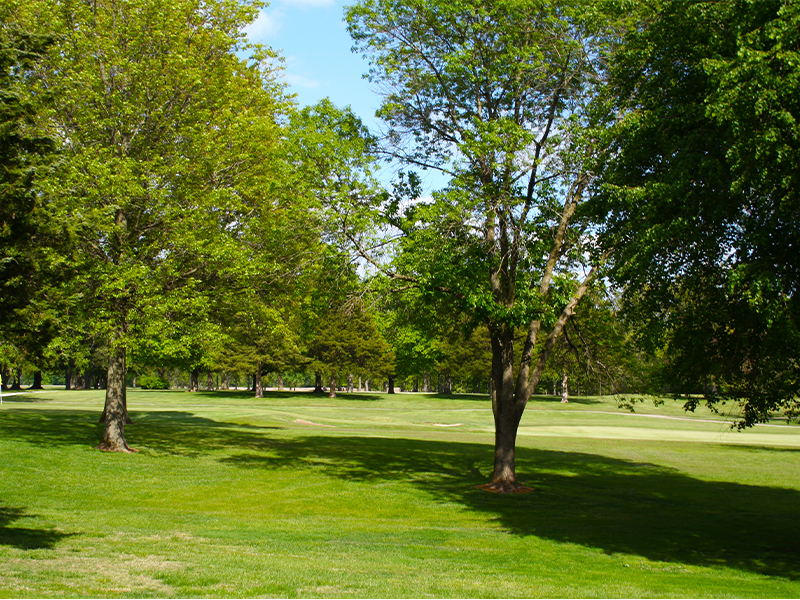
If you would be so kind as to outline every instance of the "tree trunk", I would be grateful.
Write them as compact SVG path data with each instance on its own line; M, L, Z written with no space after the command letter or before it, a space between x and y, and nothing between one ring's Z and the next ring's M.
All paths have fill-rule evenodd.
M568 403L569 401L568 379L568 375L565 371L562 378L561 401L563 403Z
M22 391L21 383L22 369L18 368L12 378L13 383L11 389L17 391Z
M337 397L336 393L336 389L337 383L336 376L335 372L330 375L330 380L329 397L331 398L335 398Z
M92 377L91 368L87 367L84 373L83 382L83 390L91 390L91 381Z
M365 391L368 392L370 391L370 379L366 379L365 382Z
M72 370L71 366L67 365L65 368L65 389L68 390L72 389Z
M103 439L96 448L104 451L131 452L132 450L128 445L124 433L124 425L130 423L126 405L125 367L126 363L126 350L123 346L113 350L109 358L105 406L101 420L105 425Z
M348 394L353 392L353 376L350 372L350 374L348 374L347 383L347 390Z
M322 376L321 372L316 371L315 374L315 387L312 393L319 394L325 393L322 386Z
M43 389L42 382L42 371L35 371L33 378L33 383L30 389L35 389L39 390Z
M447 394L452 394L452 378L451 373L448 368L444 375L444 381L442 389L442 393Z
M254 376L254 389L256 398L263 398L264 396L263 392L262 377L261 369L262 367L261 362L258 362L256 370Z
M430 392L431 390L430 377L430 373L426 370L423 374L423 392Z
M388 392L389 394L393 394L395 393L394 384L394 377L389 375L388 380Z
M284 390L284 383L283 379L282 374L278 374L278 378L277 383L279 392Z
M209 391L213 391L214 389L214 384L213 373L209 371L207 374L207 379L206 383L208 392Z
M191 370L189 388L190 392L199 392L199 379L200 371L197 367Z

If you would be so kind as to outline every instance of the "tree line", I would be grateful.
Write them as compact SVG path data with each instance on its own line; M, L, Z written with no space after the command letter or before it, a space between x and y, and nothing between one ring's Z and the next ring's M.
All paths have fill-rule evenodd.
M126 381L132 365L147 377L178 368L196 391L202 373L248 374L256 397L263 394L263 376L306 372L331 391L355 378L415 389L474 390L490 394L495 423L495 456L491 490L517 490L514 456L517 427L532 393L570 389L657 390L684 395L688 406L740 403L742 427L766 420L775 409L798 410L798 203L800 9L795 2L578 1L360 0L346 9L345 18L356 48L371 60L368 76L384 94L378 114L388 128L381 137L368 131L352 111L325 101L304 109L296 106L281 79L280 57L269 48L249 43L242 32L261 6L258 2L132 0L127 2L2 1L0 36L2 195L0 338L5 365L77 373L87 386L86 367L101 367L106 391L102 449L128 451ZM418 173L437 169L448 183L424 197ZM390 186L375 175L385 160L403 168Z

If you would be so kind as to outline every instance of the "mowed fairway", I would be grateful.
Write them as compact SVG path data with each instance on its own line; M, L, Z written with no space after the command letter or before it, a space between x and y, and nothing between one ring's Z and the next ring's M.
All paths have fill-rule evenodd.
M551 398L533 398L524 416L518 440L518 477L536 493L501 496L476 489L491 475L493 431L489 400L475 396L352 394L332 400L305 394L273 393L258 401L243 392L187 393L128 390L128 403L134 423L125 429L136 455L98 453L103 392L55 391L6 398L0 410L0 595L7 597L256 596L321 597L800 597L800 427L777 422L737 434L722 417L703 411L687 416L678 404L642 405L633 415L617 408L612 399L585 398L565 406Z

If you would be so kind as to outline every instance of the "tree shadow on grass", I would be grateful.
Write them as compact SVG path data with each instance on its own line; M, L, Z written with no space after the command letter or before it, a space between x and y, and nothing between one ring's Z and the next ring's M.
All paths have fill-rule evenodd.
M341 436L328 429L286 437L276 435L276 428L220 422L181 412L144 412L133 414L136 424L128 437L133 446L164 454L195 455L220 452L220 462L237 468L275 470L295 469L299 478L306 467L345 480L372 482L400 481L416 486L437 501L458 504L470 511L487 515L512 535L529 536L601 549L605 552L637 555L653 560L704 566L721 566L795 580L800 579L800 494L797 490L696 479L680 471L655 464L640 463L588 453L517 448L518 474L535 493L503 496L480 491L475 487L488 481L493 452L491 444L423 439ZM0 421L0 437L48 447L71 444L94 447L101 431L95 411L17 411L6 413ZM22 515L18 509L6 509L5 520L0 522L0 542L29 547L52 547L62 533L11 528L6 525ZM759 448L766 460L800 452L796 450ZM730 460L753 447L730 447Z
M0 546L12 546L22 550L53 549L58 542L75 534L62 533L51 529L40 529L19 527L11 524L23 519L35 518L35 515L27 514L25 509L0 505Z
M409 439L316 436L277 442L271 446L270 456L238 454L222 460L227 463L248 468L279 469L287 465L312 466L339 478L362 481L406 480L440 501L461 503L466 509L490 515L511 534L536 537L602 549L606 553L634 554L651 560L706 566L722 566L795 580L800 578L800 491L786 489L699 480L668 468L583 453L518 448L518 472L532 474L525 483L536 488L535 493L500 496L476 489L476 485L486 482L493 449L489 445Z
M151 450L156 453L195 456L217 450L231 448L260 450L270 445L270 438L265 434L283 427L275 426L259 426L222 422L179 411L162 411L150 412L130 412L134 424L125 426L125 431L129 444L135 449ZM102 439L104 425L97 423L100 413L96 411L77 411L55 410L39 411L22 409L3 414L0 420L0 439L15 440L42 447L79 446L90 448L96 447Z

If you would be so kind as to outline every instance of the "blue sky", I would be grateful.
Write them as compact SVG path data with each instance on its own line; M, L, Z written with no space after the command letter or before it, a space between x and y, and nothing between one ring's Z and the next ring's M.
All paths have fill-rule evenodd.
M312 104L327 96L338 106L351 106L371 129L376 125L374 114L380 102L379 96L371 91L369 83L361 78L368 68L368 63L357 54L351 52L352 41L343 22L343 12L345 3L340 0L276 0L261 12L257 21L246 30L251 41L262 43L280 51L285 59L285 79L301 106Z
M358 54L350 51L353 44L343 20L344 7L353 0L274 0L246 30L249 40L267 45L278 51L285 59L284 78L301 106L313 104L326 96L339 107L351 106L354 111L371 130L377 133L381 123L373 116L382 99L362 76L368 69L368 62ZM422 172L424 194L444 184L444 178L436 172ZM388 185L393 178L398 166L385 166L380 178Z

